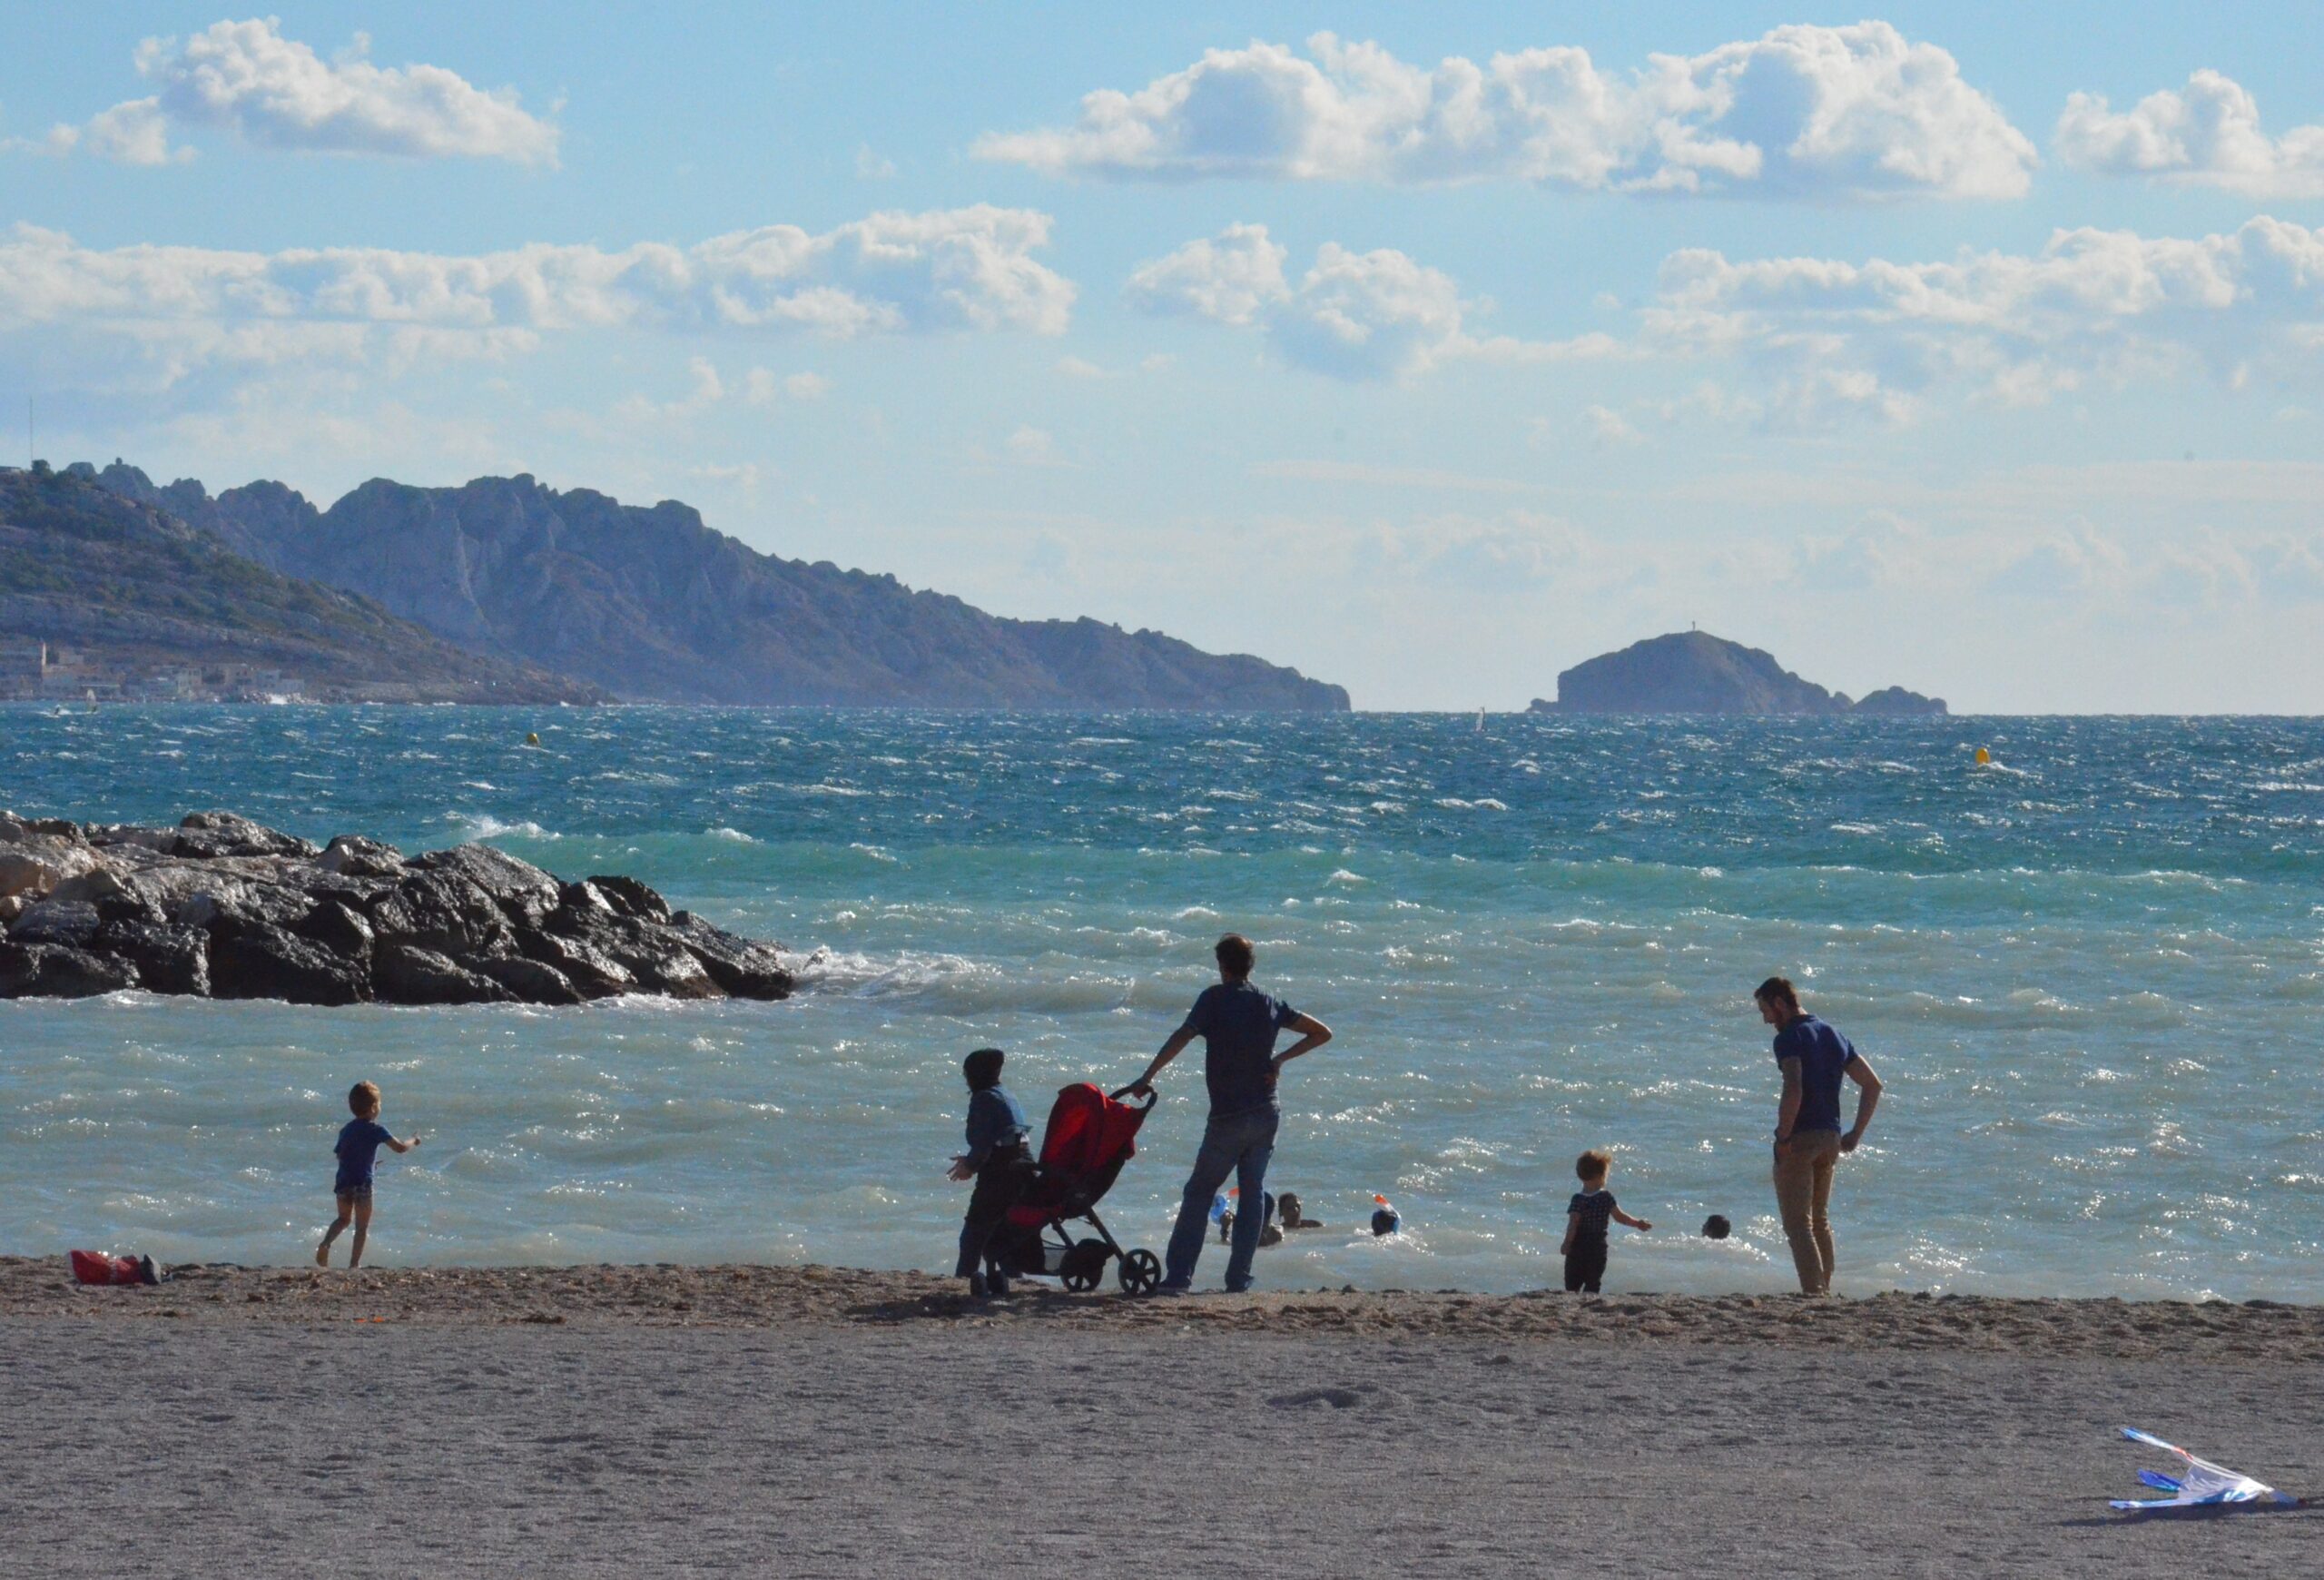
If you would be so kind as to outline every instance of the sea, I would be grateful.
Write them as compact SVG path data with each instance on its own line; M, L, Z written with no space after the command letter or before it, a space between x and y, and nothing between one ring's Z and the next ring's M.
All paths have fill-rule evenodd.
M0 1253L130 1250L172 1262L300 1263L330 1213L331 1144L354 1080L382 1085L387 1125L425 1145L380 1165L371 1259L379 1264L807 1262L950 1272L965 1189L944 1177L962 1138L964 1054L996 1044L1036 1125L1068 1083L1127 1084L1215 975L1210 945L1228 929L1257 941L1259 982L1336 1032L1330 1047L1289 1067L1271 1183L1324 1224L1260 1253L1263 1286L1514 1291L1554 1285L1576 1153L1611 1149L1616 1198L1653 1231L1615 1230L1609 1290L1769 1291L1793 1287L1768 1180L1778 1075L1750 990L1781 973L1874 1063L1887 1087L1867 1141L1841 1165L1834 1201L1841 1289L2324 1301L2324 721L2251 718L1571 719L1542 716L1220 716L281 706L0 709L0 804L23 814L149 823L224 807L317 840L361 832L414 851L483 840L566 876L628 873L718 923L798 951L800 991L784 1003L614 1002L576 1009L307 1007L151 997L0 1003ZM1199 1044L1166 1074L1137 1153L1099 1210L1124 1245L1162 1248L1205 1121ZM1370 1234L1375 1196L1393 1204L1402 1232Z

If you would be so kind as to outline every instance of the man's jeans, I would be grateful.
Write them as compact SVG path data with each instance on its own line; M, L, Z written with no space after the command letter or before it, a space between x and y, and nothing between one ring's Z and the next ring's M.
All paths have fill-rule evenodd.
M1803 1293L1828 1294L1835 1260L1834 1240L1828 1219L1828 1205L1835 1169L1840 1154L1840 1136L1833 1131L1796 1131L1788 1147L1778 1151L1774 1165L1774 1184L1783 1226L1791 1249Z
M1167 1253L1165 1283L1180 1289L1190 1285L1205 1241L1213 1200L1230 1171L1236 1173L1241 1205L1236 1214L1225 1286L1232 1292L1249 1288L1252 1265L1264 1224L1264 1182L1280 1121L1280 1111L1271 1103L1264 1107L1209 1120Z

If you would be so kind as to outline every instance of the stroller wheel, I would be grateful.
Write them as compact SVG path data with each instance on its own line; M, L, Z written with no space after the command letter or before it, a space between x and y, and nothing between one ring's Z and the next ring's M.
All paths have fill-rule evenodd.
M1158 1259L1151 1250L1140 1249L1128 1252L1122 1257L1118 1273L1118 1280L1123 1292L1132 1295L1150 1294L1160 1283L1162 1269Z
M1076 1244L1066 1253L1059 1269L1060 1281L1067 1291L1080 1293L1095 1289L1100 1282L1108 1253L1104 1242L1093 1239L1086 1239Z

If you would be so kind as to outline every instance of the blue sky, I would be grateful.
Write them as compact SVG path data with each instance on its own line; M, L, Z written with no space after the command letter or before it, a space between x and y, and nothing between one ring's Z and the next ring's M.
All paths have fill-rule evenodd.
M1850 692L1902 682L1974 710L2324 711L2324 78L2303 7L1886 6L1873 14L1734 6L281 6L271 20L184 5L25 5L0 24L0 412L34 397L48 459L124 459L216 488L279 477L324 503L369 476L436 484L517 470L642 502L675 497L764 550L885 570L1014 616L1091 615L1300 666L1375 707L1519 706L1592 653L1695 621Z

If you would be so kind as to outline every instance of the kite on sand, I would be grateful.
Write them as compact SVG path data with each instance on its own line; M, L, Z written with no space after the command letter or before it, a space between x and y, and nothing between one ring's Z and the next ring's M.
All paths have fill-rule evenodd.
M2142 1431L2122 1427L2122 1436L2127 1439L2167 1451L2182 1460L2185 1467L2178 1478L2142 1468L2137 1475L2146 1486L2171 1495L2158 1500L2110 1500L2110 1506L2118 1510L2140 1511L2235 1505L2301 1506L2302 1500L2241 1474L2195 1457L2184 1449Z

